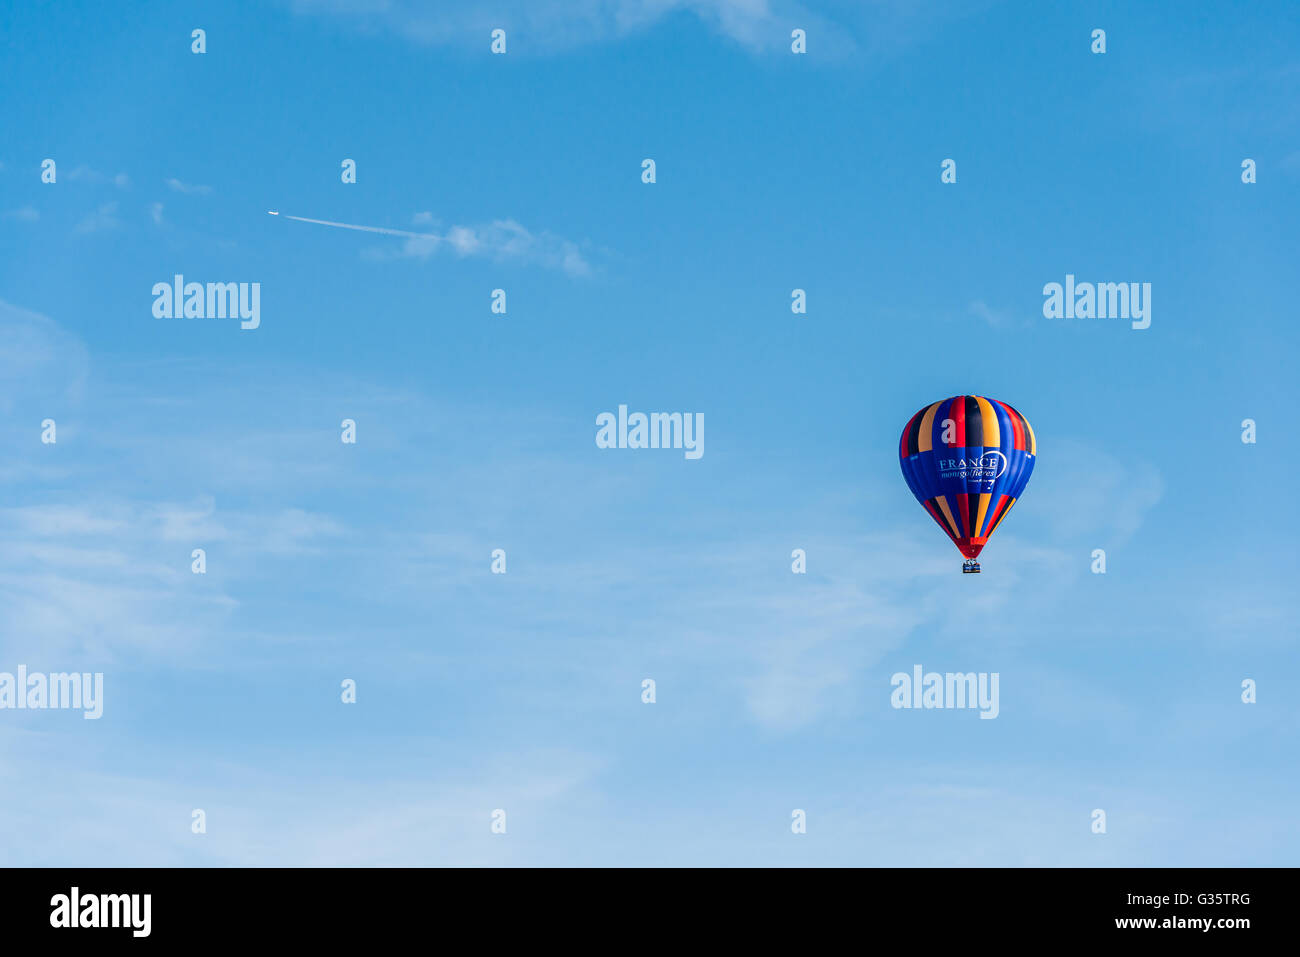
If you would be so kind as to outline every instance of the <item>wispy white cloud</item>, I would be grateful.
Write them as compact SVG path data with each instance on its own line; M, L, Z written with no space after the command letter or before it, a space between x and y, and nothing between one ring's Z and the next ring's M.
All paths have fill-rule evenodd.
M0 514L10 523L12 532L47 537L69 536L80 539L89 536L116 534L121 532L127 524L121 517L108 517L94 514L84 506L64 505L47 505L22 507L0 510Z
M479 764L461 761L371 763L361 754L340 774L337 757L313 753L268 761L259 753L254 764L245 753L240 760L193 759L192 746L166 750L168 771L115 769L65 759L59 749L81 747L72 733L24 734L9 728L0 733L0 771L8 780L21 776L29 786L9 790L2 800L8 826L0 835L0 857L47 866L434 866L539 865L583 856L565 820L601 810L598 757L570 749L515 750ZM499 808L506 810L507 838L491 833L492 813ZM105 682L106 712L110 719L123 685ZM206 814L207 833L193 834L191 812L197 806ZM416 740L405 744L414 751L429 744Z
M1056 536L1068 538L1086 534L1096 539L1095 547L1124 544L1140 529L1148 513L1163 499L1166 484L1156 466L1144 461L1122 461L1102 450L1085 443L1069 439L1054 440L1051 455L1060 462L1086 463L1086 467L1068 468L1034 474L1030 491L1017 509L1032 508L1047 521Z
M160 202L154 202L150 204L149 209L151 219L155 225L163 225L163 217L164 205Z
M481 226L454 226L441 235L412 236L407 238L400 254L405 257L423 259L433 255L440 247L449 249L459 257L480 256L500 261L513 260L559 269L572 276L583 277L592 275L593 268L576 243L547 231L534 232L512 219L503 219Z
M27 205L8 212L4 214L6 219L11 219L23 222L34 222L38 221L40 217L39 211L34 206Z
M126 501L119 496L101 495L94 504L22 506L0 510L0 600L5 608L6 634L0 637L0 652L13 659L78 655L86 662L103 662L131 652L174 663L202 654L220 636L232 637L225 618L240 605L231 586L250 565L320 555L324 542L344 534L343 526L329 517L297 508L229 509L218 512L213 501L191 505L164 502ZM199 576L191 573L191 550L196 547L211 549L240 568Z
M113 201L101 205L93 212L81 220L73 230L79 234L87 234L115 229L121 225L120 221L117 217L118 202Z
M398 251L371 249L365 254L369 259L429 258L441 250L449 251L459 257L481 257L501 261L516 261L561 270L572 276L585 277L592 274L593 268L577 243L546 231L534 232L512 219L496 220L484 226L453 226L443 232L427 232L345 223L283 214L280 218L330 227L401 237L407 240ZM430 213L422 212L414 216L415 225L424 225L434 221Z
M174 177L166 179L165 183L172 190L183 194L202 195L208 195L213 191L209 185L187 184Z
M96 185L110 183L120 189L126 189L130 184L130 177L124 171L111 175L105 174L86 165L80 164L60 176L75 182L84 182Z
M47 317L0 300L0 409L12 411L21 400L29 401L37 395L41 401L61 404L79 399L84 387L89 365L88 353L83 342Z
M970 302L969 307L971 313L984 321L991 327L997 329L1005 329L1020 326L1025 326L1029 324L1026 319L1019 319L1003 310L994 308L981 300Z
M841 52L854 46L848 31L794 0L507 0L487 6L472 4L432 8L411 0L295 0L294 9L304 13L340 16L367 29L391 29L420 44L435 45L488 46L490 30L500 27L513 34L511 50L525 54L556 51L619 38L650 28L675 14L692 16L716 32L754 51L789 49L791 30L798 27L810 32L822 53Z

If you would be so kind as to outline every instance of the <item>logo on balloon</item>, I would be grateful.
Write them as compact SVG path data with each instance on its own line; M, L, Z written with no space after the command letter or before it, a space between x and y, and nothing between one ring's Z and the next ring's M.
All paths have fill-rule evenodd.
M1006 470L1008 466L1008 461L1006 455L999 451L993 451L985 453L981 460L981 467L986 471L985 478L995 479L1001 476ZM989 469L994 469L993 473L989 474Z
M945 479L954 478L988 481L998 478L1006 471L1008 464L1007 457L1000 451L992 450L983 453L979 459L960 458L939 460L940 477Z

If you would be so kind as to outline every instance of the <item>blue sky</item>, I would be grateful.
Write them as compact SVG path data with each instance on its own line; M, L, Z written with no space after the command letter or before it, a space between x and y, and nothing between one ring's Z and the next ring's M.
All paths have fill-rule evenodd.
M1296 467L1290 421L1300 175L1300 27L1281 2L1189 16L1179 4L788 4L778 0L461 4L301 2L185 5L5 4L0 184L0 671L103 671L105 713L0 711L0 840L4 864L1294 865L1297 861ZM963 391L1010 401L1035 425L1040 456L1027 492L983 553L981 577L959 575L960 556L911 497L897 468L898 432L921 405ZM914 666L1000 674L1000 716L890 708L890 676ZM261 326L153 318L151 287L179 273L194 281L261 282ZM618 407L704 413L706 454L597 449L594 418ZM1065 278L1152 283L1152 323L1044 319L1042 287ZM288 221L267 211L446 236L436 243ZM207 549L207 575L190 574L191 549ZM789 51L793 28L808 30L808 54ZM507 550L508 574L490 574L492 549ZM791 549L807 550L808 574L791 574ZM507 316L489 312L494 288L507 290ZM808 314L790 313L793 288L807 290ZM357 680L357 704L339 702L343 678ZM191 809L207 811L207 834L191 834ZM808 834L791 834L792 809L807 811ZM508 834L489 833L495 808L507 810ZM488 51L496 26L507 30L508 53ZM1240 702L1244 678L1258 681L1258 704ZM357 421L357 444L340 443L342 419ZM1107 834L1090 832L1092 809L1107 810ZM1107 574L1089 572L1094 548L1107 550ZM1090 53L1092 29L1107 30L1107 53ZM357 161L357 183L339 182L343 158ZM1258 183L1241 183L1242 159L1257 161ZM1258 443L1242 444L1242 419L1257 421ZM43 419L57 421L57 444L41 444ZM190 52L192 29L206 30L207 53Z

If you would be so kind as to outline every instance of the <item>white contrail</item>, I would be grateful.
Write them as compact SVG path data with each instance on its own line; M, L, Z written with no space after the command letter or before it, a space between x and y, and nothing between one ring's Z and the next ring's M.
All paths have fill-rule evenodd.
M576 244L548 232L532 233L513 219L495 220L488 225L475 227L453 226L444 234L433 233L347 223L281 214L278 210L267 210L269 215L302 222L372 233L424 240L423 244L407 244L401 256L424 258L447 244L461 256L488 256L500 259L520 259L563 270L573 276L589 276L593 270Z
M397 229L345 223L295 216L285 214L282 218L304 222L339 228L413 238L441 240L445 237L432 233L422 233ZM271 215L281 216L278 211L267 211Z

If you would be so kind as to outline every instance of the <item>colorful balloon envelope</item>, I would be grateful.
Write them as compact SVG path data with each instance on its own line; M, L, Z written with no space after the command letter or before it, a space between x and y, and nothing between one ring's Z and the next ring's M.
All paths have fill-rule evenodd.
M1034 467L1036 448L1035 432L1023 415L1006 403L980 396L960 395L933 403L916 412L902 433L899 464L911 492L967 559L962 571L979 571L976 557L1024 491Z

